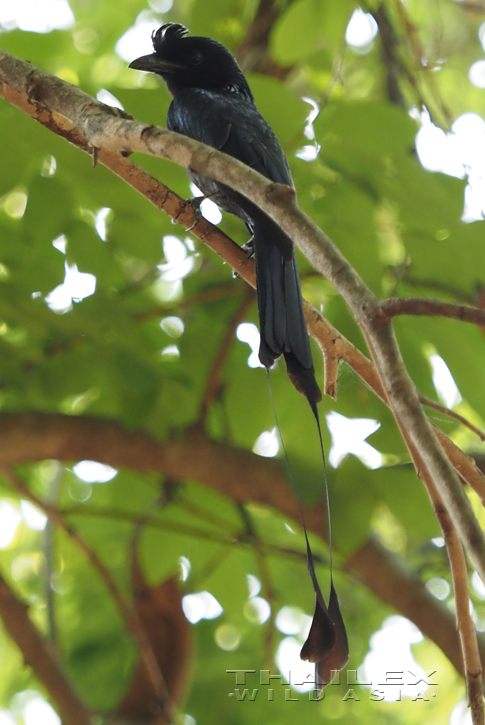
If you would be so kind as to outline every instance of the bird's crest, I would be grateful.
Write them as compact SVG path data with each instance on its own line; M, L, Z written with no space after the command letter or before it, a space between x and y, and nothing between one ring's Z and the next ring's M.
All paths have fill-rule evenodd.
M155 52L157 52L161 49L162 45L170 44L172 42L180 40L186 36L189 31L184 25L177 23L169 23L164 25L152 33L152 41Z

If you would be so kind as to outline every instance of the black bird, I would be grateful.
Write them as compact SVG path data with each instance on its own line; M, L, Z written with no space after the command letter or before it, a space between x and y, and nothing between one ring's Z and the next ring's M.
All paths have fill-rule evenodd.
M129 68L155 73L163 78L173 98L167 117L167 128L202 142L238 159L273 181L293 187L290 170L282 148L272 130L258 111L246 80L233 55L219 43L207 37L187 37L188 31L183 25L170 23L162 26L152 36L154 52L133 61ZM219 207L241 218L250 230L255 257L258 305L261 337L259 356L261 362L268 370L280 356L284 356L289 377L297 389L307 398L317 422L323 454L323 449L317 405L321 398L321 392L316 382L305 319L293 242L275 222L245 197L211 178L189 172L189 176L203 193L215 201ZM302 516L307 548L308 567L316 595L315 612L311 629L300 656L316 664L316 689L324 688L348 660L347 636L332 578L328 609L317 580L311 550Z
M273 181L293 187L291 173L284 153L274 133L258 111L246 79L232 54L218 42L206 37L187 37L188 31L183 25L169 23L159 28L152 36L154 52L133 61L129 68L152 72L163 78L173 98L167 117L167 127L222 151L238 159ZM321 392L316 381L303 309L299 278L293 242L273 221L248 199L223 184L207 177L189 172L189 176L201 191L221 208L241 218L250 230L255 257L260 333L259 359L268 370L282 354L285 359L288 374L295 387L307 398L314 413L321 398Z

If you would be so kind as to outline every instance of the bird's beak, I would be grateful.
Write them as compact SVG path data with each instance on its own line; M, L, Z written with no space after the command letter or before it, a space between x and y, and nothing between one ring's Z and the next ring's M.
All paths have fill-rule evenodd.
M172 73L183 68L182 65L161 59L154 53L140 57L131 62L128 67L133 69L160 74L168 73Z

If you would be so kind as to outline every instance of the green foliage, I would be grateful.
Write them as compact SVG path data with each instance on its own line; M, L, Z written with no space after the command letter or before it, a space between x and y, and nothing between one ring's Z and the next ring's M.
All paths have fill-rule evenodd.
M2 412L41 411L114 418L129 430L142 429L162 441L199 423L208 379L244 299L244 284L231 278L230 269L113 174L0 99L0 403ZM485 280L484 221L466 223L461 219L466 180L423 169L416 154L417 112L424 103L435 122L448 129L450 119L466 111L485 113L484 95L467 80L469 66L483 55L476 19L456 3L409 0L402 6L413 22L406 23L393 2L383 2L399 51L398 80L403 106L389 100L379 36L362 50L345 44L345 29L357 3L349 0L297 0L275 4L278 14L268 39L271 60L292 69L285 81L253 72L247 74L259 107L276 132L288 155L301 208L320 224L378 297L415 295L476 302ZM314 600L306 569L304 542L299 525L276 511L249 503L244 512L231 500L193 482L161 482L153 476L124 470L107 483L86 483L68 467L56 472L48 462L22 467L22 477L42 499L53 501L109 570L124 596L131 597L130 576L137 521L143 521L137 545L146 579L153 586L180 571L180 561L190 562L183 593L211 592L224 609L219 617L192 625L197 642L192 687L182 708L199 722L282 723L313 718L382 723L444 722L464 690L457 675L427 641L416 656L424 668L441 667L440 696L429 702L373 703L365 686L354 687L360 702L344 702L346 683L329 687L322 705L309 705L308 696L291 692L300 704L284 702L285 687L277 685L274 703L262 689L254 703L227 698L235 685L227 669L268 667L268 641L274 650L286 636L270 621L260 625L252 612L246 576L258 577L274 615L287 606L311 616ZM338 401L324 400L320 408L326 453L332 444L324 416L333 410L349 418L372 418L381 426L368 440L383 456L383 466L372 471L355 456L347 456L336 469L329 467L338 590L351 642L350 670L359 668L369 650L369 640L392 610L348 574L344 564L373 536L427 579L448 576L440 551L430 541L440 534L424 489L418 481L390 412L346 365L340 365ZM1 572L28 608L41 633L48 634L47 583L53 581L57 642L77 690L89 706L107 713L122 700L136 663L136 649L105 583L66 533L55 531L52 553L47 550L48 533L19 524L14 538L0 553ZM73 0L74 28L45 33L0 29L0 46L94 95L104 87L138 120L163 126L170 99L164 86L152 78L139 78L113 50L118 40L140 17L185 23L194 33L211 35L236 51L259 4L240 0L177 0L167 12L159 1L121 0L117 3ZM438 401L429 359L434 351L446 361L464 400L456 407L480 425L485 418L484 330L447 320L398 318L395 329L408 370L421 394ZM275 427L264 371L247 366L250 347L232 336L220 378L221 387L205 421L208 434L222 442L251 451L260 434ZM310 507L323 499L319 440L306 401L293 390L281 361L270 375L278 418L302 501ZM362 335L341 298L301 260L303 292L359 350L368 355ZM4 630L0 628L0 707L14 708L14 694L30 689L43 690ZM54 310L49 294L64 281L66 265L97 278L95 293ZM185 198L190 194L185 170L158 159L139 156L134 160ZM469 451L478 451L478 442L442 414L434 421ZM328 548L315 538L319 577L328 585ZM303 134L310 107L302 95L320 106L310 139ZM225 217L223 227L240 243L247 241L244 227ZM17 510L21 498L2 482L2 496ZM309 162L296 153L305 145L318 145L319 153ZM418 42L429 63L426 69L417 64ZM323 363L314 347L315 366L321 380ZM254 302L244 321L258 321ZM223 632L234 634L235 648L226 645ZM483 602L475 598L477 617L485 616ZM364 8L374 10L382 4L372 0ZM170 325L159 324L167 317L179 318Z

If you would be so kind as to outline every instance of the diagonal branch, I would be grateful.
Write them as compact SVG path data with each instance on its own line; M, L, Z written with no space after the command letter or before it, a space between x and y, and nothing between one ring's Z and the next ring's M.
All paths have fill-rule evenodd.
M29 617L27 608L16 596L2 576L0 576L0 616L9 635L20 649L27 664L31 667L35 674L57 706L60 717L65 725L91 725L91 712L84 706L72 689L61 668L54 653L54 648L42 638Z

